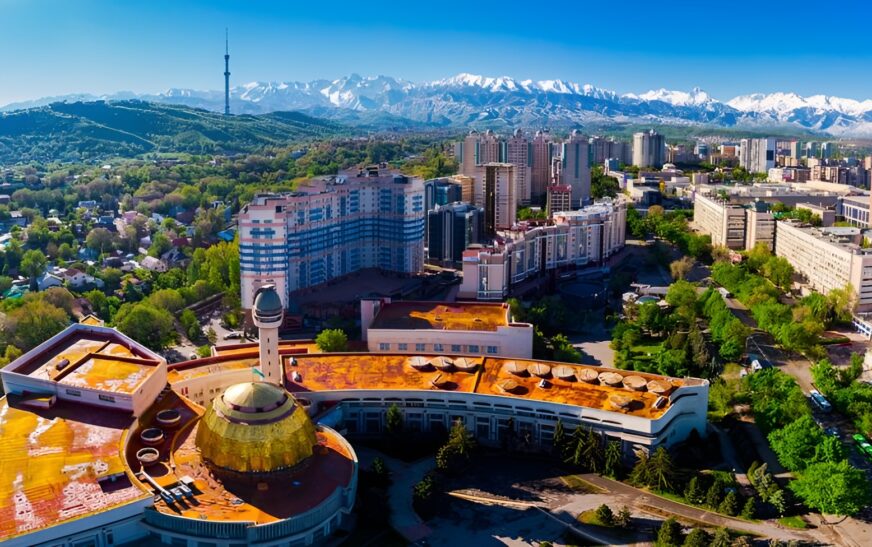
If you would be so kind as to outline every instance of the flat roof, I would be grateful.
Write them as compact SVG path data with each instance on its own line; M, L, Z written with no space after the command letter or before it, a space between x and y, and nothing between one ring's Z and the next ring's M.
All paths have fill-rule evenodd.
M0 541L67 521L99 513L138 500L148 498L152 495L132 484L125 473L126 466L119 449L122 437L132 418L128 415L60 401L51 409L41 409L25 406L25 401L13 395L0 400L0 537Z
M433 302L389 302L382 306L369 329L397 329L410 330L417 329L450 330L495 331L501 326L508 326L509 310L507 304L471 303L454 303L448 304Z
M86 388L125 394L133 394L156 370L158 362L139 359L118 357L110 355L93 354L76 365L72 365L69 371L64 369L61 376L56 379L58 383L65 386Z
M291 392L299 395L308 391L374 390L419 390L441 392L475 393L541 401L616 412L651 419L659 418L669 409L668 401L659 408L653 407L660 395L646 390L637 391L618 385L590 384L579 380L576 376L586 370L594 370L596 374L607 373L641 377L646 383L653 380L665 383L666 396L680 386L697 384L700 380L671 378L652 374L600 367L532 360L477 357L467 358L480 365L474 372L448 371L427 367L422 371L411 366L414 358L421 357L425 360L442 358L433 355L419 356L400 354L362 354L315 354L294 356L296 365L292 366L286 361L286 385ZM529 372L514 374L507 370L513 362L518 368L529 370L533 365L542 364L552 369L564 365L576 373L572 379L565 380L546 373L547 387L539 387L541 377ZM514 382L517 386L510 391L503 389L507 380ZM622 396L627 404L619 409L614 402ZM299 373L300 381L293 381L294 372Z

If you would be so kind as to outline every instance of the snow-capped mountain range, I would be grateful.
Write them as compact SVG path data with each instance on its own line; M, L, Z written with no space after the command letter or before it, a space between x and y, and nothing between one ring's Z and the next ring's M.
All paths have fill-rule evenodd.
M820 95L804 97L791 93L755 94L740 96L722 103L697 87L688 92L660 89L638 94L620 94L590 85L561 80L518 80L508 77L489 77L463 73L452 77L423 83L415 83L386 76L364 77L355 74L335 80L317 80L309 82L256 82L234 87L231 91L231 110L237 114L259 114L277 111L300 110L319 116L341 120L363 114L389 116L437 126L457 126L524 127L596 125L611 123L641 123L677 125L706 125L760 130L770 128L801 130L848 137L872 137L872 100L863 101ZM126 92L103 96L80 94L9 104L0 109L6 111L39 106L59 101L120 100L135 98L149 101L181 104L217 111L223 111L223 92L173 88L157 95L142 95Z

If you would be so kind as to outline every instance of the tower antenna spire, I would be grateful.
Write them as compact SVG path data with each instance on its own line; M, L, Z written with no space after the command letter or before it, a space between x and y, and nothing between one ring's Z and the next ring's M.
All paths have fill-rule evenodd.
M229 64L229 31L227 27L225 27L225 53L224 57L225 63L225 69L224 73L225 83L225 102L224 115L230 115L230 90L229 81L230 77Z

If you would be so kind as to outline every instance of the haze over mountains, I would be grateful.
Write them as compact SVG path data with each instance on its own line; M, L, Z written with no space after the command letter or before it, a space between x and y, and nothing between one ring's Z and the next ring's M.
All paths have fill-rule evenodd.
M444 127L453 126L523 127L628 124L702 125L753 130L776 129L825 133L835 136L872 137L872 100L861 101L821 95L802 97L793 93L750 94L723 102L696 88L688 92L659 89L640 94L618 94L609 90L562 80L518 80L507 77L487 77L463 73L449 78L423 83L415 83L386 76L364 77L355 74L335 80L317 80L309 82L254 82L232 88L231 110L238 114L258 114L296 110L315 116L346 122L358 122L386 116L398 125L408 122ZM30 108L56 102L139 99L159 103L177 104L217 111L223 111L223 90L203 91L173 88L159 94L139 94L124 92L102 96L80 94L52 97L6 105L0 111Z

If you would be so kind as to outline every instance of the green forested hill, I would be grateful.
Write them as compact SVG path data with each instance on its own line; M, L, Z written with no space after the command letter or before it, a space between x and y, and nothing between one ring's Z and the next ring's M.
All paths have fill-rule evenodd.
M283 112L257 116L224 116L218 113L176 105L135 101L58 103L42 107L0 114L0 164L42 161L86 161L119 156L131 156L152 152L227 153L251 151L266 145L285 145L295 141L337 135L346 132L342 125L295 112Z

